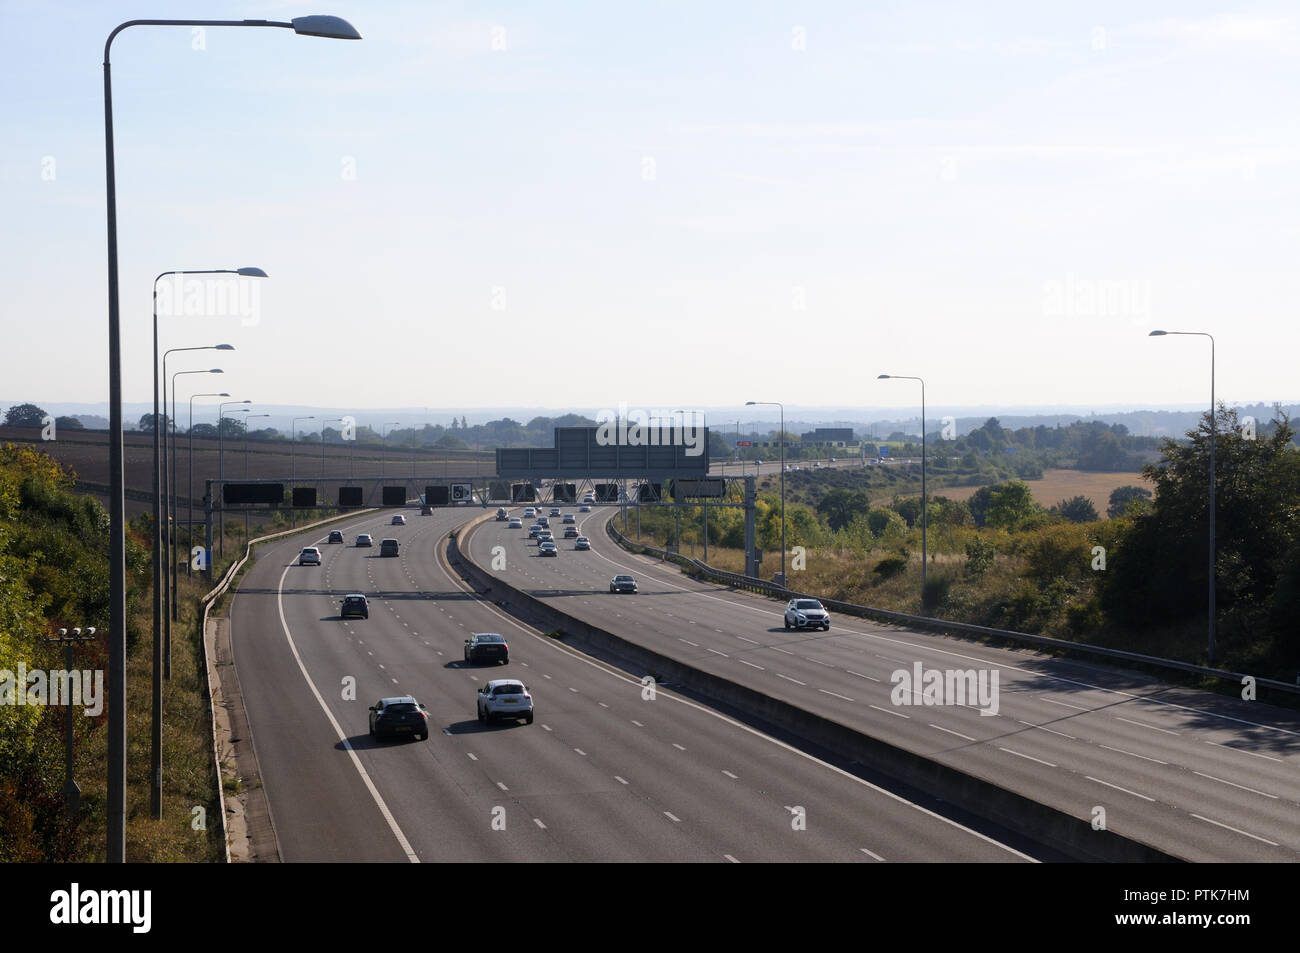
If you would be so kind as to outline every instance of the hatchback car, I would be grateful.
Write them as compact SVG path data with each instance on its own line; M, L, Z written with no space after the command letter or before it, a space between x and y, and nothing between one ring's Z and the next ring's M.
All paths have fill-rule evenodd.
M344 619L352 617L368 618L368 599L362 594L347 594L343 599L341 604L340 615Z
M489 722L496 718L524 719L527 724L532 724L534 717L533 699L526 686L522 681L511 679L496 679L488 682L478 689L477 704L478 720L485 722Z
M621 574L616 576L611 580L609 591L612 593L618 593L627 592L636 593L638 590L636 581L631 575Z
M395 514L390 521L390 525L406 525L406 519L404 515L400 514Z
M327 541L330 545L336 543L340 544L344 543L344 538L342 532L338 530L334 530L329 533Z
M547 542L554 543L554 538L552 532L544 529L538 535L538 540L539 544Z
M579 536L575 539L574 550L590 550L590 541L584 536Z
M386 736L409 736L428 741L429 735L428 717L425 707L411 696L399 696L381 699L369 708L369 732L372 737L379 738Z
M537 514L535 508L530 506L530 507L525 508L523 515L526 518L535 518Z
M397 539L391 538L387 538L381 541L380 550L380 557L397 557L399 554L399 543Z
M549 527L549 518L544 516L538 516L537 519L537 524L544 528Z
M558 550L554 542L548 540L540 543L538 556L551 557L558 556Z
M786 629L821 628L828 631L830 627L829 614L817 599L792 599L787 606L784 620Z
M505 638L499 633L474 633L464 641L464 661L468 664L485 661L500 663L509 663L509 648Z
M576 526L567 526L564 531L564 538L576 538L579 534Z
M517 518L511 518L508 523L508 528L513 529L522 529L523 525L521 519Z
M420 515L432 515L433 510L431 506L425 505L421 505Z
M533 524L529 529L529 539L536 538L543 530L540 524Z
M561 515L561 509L558 507L552 507L550 510L550 516L555 516L557 517Z
M312 565L321 566L321 555L319 549L315 547L306 547L301 550L298 560L299 565Z
M355 544L356 547L373 547L373 541L370 534L360 534L356 537Z
M576 524L576 518L574 514L564 514L562 521L563 524Z

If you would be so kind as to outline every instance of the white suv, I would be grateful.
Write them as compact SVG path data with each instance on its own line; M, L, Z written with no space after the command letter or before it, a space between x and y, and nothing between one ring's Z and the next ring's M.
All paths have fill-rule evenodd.
M829 614L817 599L797 598L790 601L785 612L784 622L787 630L794 628L799 629L820 627L828 631L830 627Z
M496 679L488 682L478 689L477 714L480 722L489 722L498 717L513 718L523 718L527 724L532 724L534 716L532 697L524 683L516 679Z

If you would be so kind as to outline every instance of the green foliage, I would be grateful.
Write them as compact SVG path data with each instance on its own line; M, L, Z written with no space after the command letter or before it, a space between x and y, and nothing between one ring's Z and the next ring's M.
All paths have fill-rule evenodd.
M38 406L30 403L26 403L12 406L6 411L4 421L6 426L30 428L39 428L43 426L43 419L48 416L44 410Z
M1151 499L1153 493L1144 487L1133 485L1126 485L1114 489L1110 494L1107 515L1113 519L1124 515L1130 504Z
M984 520L986 526L1014 531L1030 518L1040 513L1042 509L1033 499L1031 490L1027 484L1019 480L1013 480L989 488L988 505Z
M892 509L878 508L870 511L867 520L868 527L874 536L879 539L894 539L902 536L908 528L904 518Z
M873 572L882 580L890 579L903 573L907 568L908 560L900 556L891 556L881 560L873 567Z
M1100 517L1090 499L1082 495L1078 495L1067 500L1062 500L1055 508L1056 512L1068 520L1075 523L1096 522Z
M965 547L966 559L966 568L969 573L976 576L981 575L990 569L993 565L997 552L993 544L982 538L978 537L968 542Z
M871 509L869 495L863 490L855 491L837 488L828 493L816 506L816 510L826 521L831 530L836 531L844 529L855 519L868 513Z

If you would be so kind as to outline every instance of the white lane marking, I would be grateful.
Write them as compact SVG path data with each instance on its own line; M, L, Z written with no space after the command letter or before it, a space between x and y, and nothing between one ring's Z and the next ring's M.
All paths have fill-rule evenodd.
M938 822L950 826L1030 863L1040 863L1037 859L970 828L857 776L851 773L713 710L665 691L660 691L662 697L716 719L778 747L796 757L806 760L897 803L917 811ZM491 603L483 603L483 607L498 616L503 623L528 636L551 651L556 651L638 689L642 681L614 670L565 646L547 638L538 632L523 625ZM450 577L450 581L466 594L472 593L470 587L458 577ZM645 727L634 721L640 727Z
M364 768L350 741L341 728L309 674L295 644L286 620L283 608L283 586L289 567L285 567L280 578L277 590L277 605L283 632L296 662L303 677L335 732L372 797L381 814L410 862L419 863L419 858L399 826L371 778Z
M734 863L741 863L733 855L729 854L723 854L724 858L728 860L729 862Z
M1280 845L1272 841L1211 819L1192 812L1191 816L1207 822L1265 843L1275 847Z
M614 779L622 784L627 785L630 783L623 778L619 776L614 776Z
M542 728L548 732L552 732L554 730L548 725L543 723Z
M638 727L644 727L644 725L638 721L634 719L630 722Z
M678 636L678 640L694 647L699 647L699 643L692 642L683 638L679 637Z
M868 706L879 711L904 718L910 718L910 716L903 713L888 709L872 704Z
M586 752L579 748L575 747L574 746L573 750L580 755L586 757Z
M1123 792L1143 799L1154 804L1154 799L1145 795L1139 793L1122 787L1095 777L1084 775L1087 779L1107 786Z
M795 653L773 646L769 646L772 650L795 657Z
M1114 716L1116 720L1130 724L1158 731L1175 736L1179 736L1179 732L1165 729L1152 725L1118 716Z
M1116 748L1105 745L1099 745L1100 748L1116 752L1125 754L1162 765L1166 765L1169 763L1145 756L1121 749Z
M607 703L601 702L597 703L602 707L607 709L610 707Z
M1056 768L1058 765L1016 751L999 745L999 750L1051 767Z
M725 775L734 780L738 780L738 776L729 771L723 769L722 772Z
M811 657L802 657L806 660L827 667L835 668L838 667L830 663L827 663Z
M495 784L503 791L508 791L507 785L499 781Z
M711 653L716 654L725 658L729 658L730 656L720 651L710 648L705 650Z
M475 754L471 752L467 752L467 755L470 760L477 761L478 759Z
M578 693L578 691L576 688L569 686L569 691L576 693Z
M880 679L867 675L846 669L845 671L849 674L858 677L877 682L881 681Z
M763 671L767 671L763 666L741 659L737 660L742 663Z
M784 675L780 673L775 673L777 676L805 687L807 683L801 681L788 676Z
M1205 741L1204 743L1234 751L1240 753L1280 763L1285 763L1283 759L1278 758L1271 756L1248 751L1233 746L1210 741Z
M1211 775L1198 771L1193 771L1194 774L1212 780L1244 790L1272 799L1278 799L1278 796L1271 794Z
M975 742L977 739L938 725L933 724L929 724L929 727L954 735L968 741Z
M859 848L860 851L868 855L874 859L881 862L885 862L885 859L879 855L865 848Z
M840 694L823 689L819 689L818 691L849 702L853 702L855 700Z
M1017 719L1018 723L1041 730L1072 740L1079 740L1073 736L1039 725Z
M756 640L750 639L743 636L736 636L736 638L754 645L760 645L761 643Z
M684 751L686 750L684 746L683 746L678 743L672 743L672 746L679 749L680 750Z
M546 830L546 825L538 818L533 818L534 823L541 829Z
M1046 698L1042 696L1038 696L1040 700L1048 703L1081 711L1086 711L1090 712L1095 709L1080 706L1052 699Z
M671 820L677 823L680 823L680 819L670 812L664 811L663 813Z

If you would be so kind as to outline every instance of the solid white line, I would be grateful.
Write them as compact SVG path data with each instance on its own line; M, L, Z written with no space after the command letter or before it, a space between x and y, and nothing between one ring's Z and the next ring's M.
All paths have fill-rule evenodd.
M1181 733L1175 731L1169 730L1118 716L1114 716L1116 720L1130 724L1166 733L1172 735L1177 736Z
M874 859L881 862L885 862L884 858L877 854L865 848L859 848L860 851L868 855Z
M1051 767L1056 768L1057 765L1013 750L999 745L999 750Z
M1121 749L1115 748L1105 745L1099 745L1100 748L1125 754L1162 765L1166 765L1169 763L1138 754Z
M1191 816L1232 831L1276 847L1278 844L1264 838L1208 818L1198 814L1192 813Z
M854 699L823 689L819 689L818 691L846 701L853 702Z
M1119 786L1095 777L1089 776L1084 776L1088 779L1115 789L1143 799L1154 804L1154 799L1145 795L1139 793Z
M929 726L964 739L973 742L977 741L977 739L938 725L933 724L929 724Z
M419 859L360 760L353 747L308 673L294 642L284 614L283 605L283 586L289 567L285 567L280 578L277 590L277 605L282 628L288 644L303 677L335 732L371 795L381 814L410 862L419 863Z
M1197 771L1193 771L1193 773L1205 778L1216 781L1272 799L1278 799L1278 796L1264 792L1217 777Z

